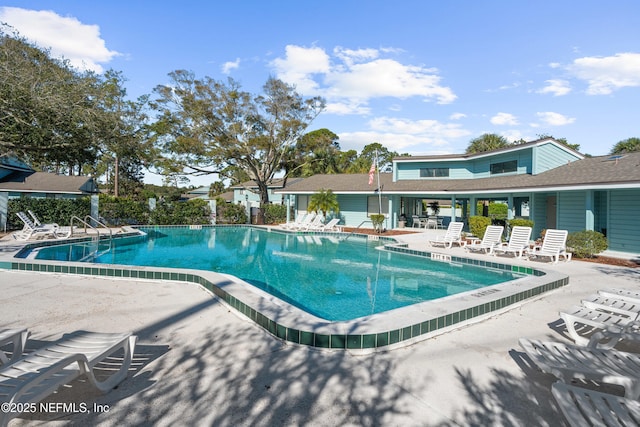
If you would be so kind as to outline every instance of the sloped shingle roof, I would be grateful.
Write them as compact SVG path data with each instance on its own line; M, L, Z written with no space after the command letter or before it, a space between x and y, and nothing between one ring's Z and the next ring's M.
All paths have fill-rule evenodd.
M414 192L437 193L451 193L488 192L546 189L568 187L582 187L636 185L640 188L640 152L627 154L616 160L609 156L592 157L572 162L537 175L526 174L474 179L428 179L392 181L392 174L379 174L384 193L409 193ZM330 189L336 193L362 193L373 192L378 184L368 185L368 174L340 174L338 175L316 175L287 186L287 190L281 190L276 192L299 194L311 193L324 189Z
M71 176L59 175L43 172L27 173L13 174L0 183L0 191L31 192L54 193L77 194L81 194L95 191L95 184L88 182L93 180L93 178L84 176Z

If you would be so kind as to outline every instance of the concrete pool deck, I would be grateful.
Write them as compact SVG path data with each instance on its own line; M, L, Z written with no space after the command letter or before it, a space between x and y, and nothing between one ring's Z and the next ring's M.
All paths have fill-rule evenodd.
M0 270L0 327L28 327L32 332L30 349L56 339L66 332L81 329L109 332L131 330L139 336L134 365L129 377L116 390L101 396L80 380L50 398L46 402L70 402L107 405L109 412L68 415L61 413L23 415L9 425L34 425L50 419L53 425L267 425L422 425L433 426L476 425L558 425L563 422L549 390L554 378L529 370L522 364L517 339L525 337L567 341L557 313L603 287L640 288L640 270L573 261L556 265L531 261L523 262L570 275L570 284L480 322L400 349L357 356L345 351L329 351L283 343L194 284L189 283ZM416 249L427 249L428 233L396 236ZM442 251L463 256L464 250L455 248Z

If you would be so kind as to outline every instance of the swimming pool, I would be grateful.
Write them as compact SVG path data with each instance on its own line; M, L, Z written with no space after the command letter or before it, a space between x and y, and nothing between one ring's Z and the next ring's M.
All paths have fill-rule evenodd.
M315 316L331 321L350 320L521 278L526 276L518 272L452 263L445 263L401 253L385 251L380 248L381 243L354 236L346 240L330 235L297 235L244 227L214 227L201 229L169 228L159 230L140 228L148 234L145 238L115 240L112 249L103 251L90 243L76 243L42 248L35 253L36 260L81 261L95 263L196 269L230 274Z
M567 285L570 278L561 272L538 267L537 263L525 265L517 260L477 255L461 255L460 251L440 250L434 253L425 245L414 245L381 238L379 242L366 242L367 251L376 255L375 262L377 270L377 257L389 256L386 252L409 255L420 263L433 260L462 269L472 266L517 273L524 277L470 291L455 294L345 321L334 321L323 319L269 294L232 275L191 268L182 268L113 264L114 258L102 260L108 264L90 263L93 250L101 251L110 244L92 242L92 237L77 237L73 243L83 243L80 257L89 256L82 262L64 260L77 258L78 254L69 257L70 241L44 240L15 245L0 250L0 269L47 273L104 277L122 280L165 280L197 285L210 291L223 301L239 316L247 319L274 336L286 342L324 349L346 350L360 354L403 347L482 320L518 306L528 300ZM341 233L274 232L274 234L285 234L289 242L307 242L311 251L311 245L345 236ZM155 226L150 230L165 234L175 229L189 229L190 233L199 228L225 228L256 229L256 227L240 225L236 226ZM45 248L64 245L68 251L58 253L60 260L36 259L37 254ZM414 284L395 280L392 290L397 297L413 291ZM126 227L113 240L118 247L133 236L140 236L137 230ZM206 245L219 245L217 236ZM375 302L382 291L374 286L375 294ZM385 252L380 252L375 246L385 245ZM337 271L349 270L345 267L332 266ZM147 244L153 247L158 240L149 240ZM366 237L360 235L363 244ZM355 235L346 242L359 237Z

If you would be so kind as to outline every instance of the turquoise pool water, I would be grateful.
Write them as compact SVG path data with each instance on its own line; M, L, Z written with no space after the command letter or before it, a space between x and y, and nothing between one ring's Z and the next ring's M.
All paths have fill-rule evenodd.
M425 258L384 251L376 248L382 244L354 236L345 241L331 236L299 236L247 227L217 227L198 230L182 228L141 229L149 234L144 238L114 239L112 249L93 254L91 244L73 244L45 247L38 250L34 258L50 260L198 269L231 274L316 316L333 321L349 320L512 280L523 276L513 272L433 261Z

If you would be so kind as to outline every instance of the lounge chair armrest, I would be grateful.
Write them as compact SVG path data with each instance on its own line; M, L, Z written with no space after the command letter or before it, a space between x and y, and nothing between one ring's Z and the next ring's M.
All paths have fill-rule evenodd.
M81 373L85 373L89 370L88 361L85 355L81 354L73 354L62 359L50 366L41 369L36 376L30 380L25 382L19 386L13 394L9 403L20 403L20 397L44 381L55 375L71 365L77 362ZM50 392L44 395L48 395L55 390L51 390Z

